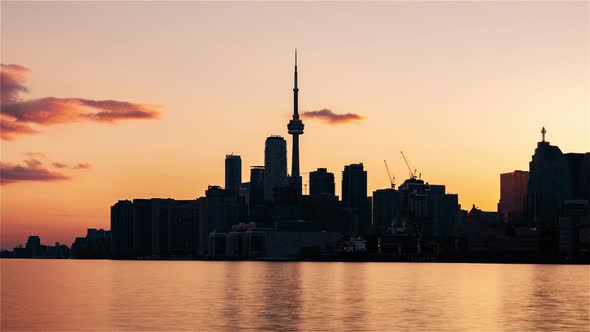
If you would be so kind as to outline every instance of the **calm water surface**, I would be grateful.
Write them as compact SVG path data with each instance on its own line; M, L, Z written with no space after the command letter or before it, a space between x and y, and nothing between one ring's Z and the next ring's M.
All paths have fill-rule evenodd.
M590 331L590 266L471 264L340 263L201 262L197 261L113 261L51 260L1 260L1 330L60 330L197 330L204 331L227 330L324 330L328 331L455 330L478 331L536 330L559 331L565 330Z

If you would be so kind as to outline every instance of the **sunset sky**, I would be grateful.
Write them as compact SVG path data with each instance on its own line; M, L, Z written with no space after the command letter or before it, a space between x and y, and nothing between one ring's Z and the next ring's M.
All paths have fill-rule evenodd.
M249 178L249 166L264 164L264 139L273 133L285 136L291 145L286 128L292 110L293 50L299 49L300 112L329 110L335 114L350 114L350 121L328 121L324 118L304 118L305 134L300 138L301 168L304 173L323 167L336 174L336 192L340 196L341 172L345 164L363 162L368 172L369 192L390 186L383 162L385 158L400 185L409 174L399 154L402 149L427 182L446 185L448 192L458 194L463 210L474 204L485 210L496 210L499 197L499 174L517 169L527 170L543 125L548 129L547 139L565 152L590 152L590 2L570 2L410 2L332 3L71 2L29 3L1 1L2 125L1 247L7 249L24 242L29 234L40 235L43 243L70 243L89 228L109 228L110 206L120 199L159 197L190 199L203 195L208 184L224 185L224 156L232 152L242 156L244 182Z

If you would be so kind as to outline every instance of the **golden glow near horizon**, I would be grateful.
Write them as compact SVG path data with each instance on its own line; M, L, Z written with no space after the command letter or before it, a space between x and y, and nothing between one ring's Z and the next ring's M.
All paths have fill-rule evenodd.
M41 235L43 243L59 241L69 244L89 227L109 228L110 206L120 199L153 197L194 198L204 195L207 184L223 184L224 155L232 152L243 156L243 179L248 179L249 166L263 164L264 139L273 133L289 138L286 126L292 110L293 48L299 49L300 112L329 109L338 114L359 114L363 120L332 124L316 119L305 119L305 133L300 139L301 173L324 167L335 174L338 195L343 165L362 161L368 171L369 192L390 186L383 160L387 160L399 185L408 174L399 153L402 149L427 182L446 185L449 193L457 193L464 210L474 204L485 210L496 210L499 194L499 173L527 168L543 126L547 127L547 140L567 152L590 151L590 3L582 2L496 2L286 3L215 3L181 2L25 3L1 2L2 63L30 67L27 99L47 97L126 101L157 106L161 116L156 120L131 120L111 124L95 121L78 121L39 127L40 132L2 141L2 163L23 163L35 151L46 166L56 162L69 165L90 164L90 169L54 168L72 179L54 182L19 182L1 186L2 248L24 242L29 234Z

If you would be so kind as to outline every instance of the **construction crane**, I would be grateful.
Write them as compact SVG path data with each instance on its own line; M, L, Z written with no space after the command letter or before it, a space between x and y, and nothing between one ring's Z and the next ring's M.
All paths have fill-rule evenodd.
M410 179L414 180L418 178L416 175L417 171L414 167L414 169L412 172L412 168L403 151L400 151L406 165L408 169L410 177Z
M391 189L395 189L395 177L392 177L387 163L385 159L384 161L385 165L388 175L391 186Z

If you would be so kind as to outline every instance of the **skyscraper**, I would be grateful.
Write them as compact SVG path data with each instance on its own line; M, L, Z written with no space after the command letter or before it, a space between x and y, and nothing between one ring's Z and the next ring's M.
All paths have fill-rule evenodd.
M367 174L362 163L354 164L346 165L343 172L342 187L342 203L347 207L359 208L367 200Z
M529 172L525 171L517 170L513 172L500 174L500 200L498 206L498 210L504 223L520 223L524 221L526 203L526 199L528 186Z
M264 198L269 201L273 199L273 189L285 186L287 183L287 153L286 140L280 136L271 136L266 139L265 146L265 164L264 187Z
M264 206L264 176L265 170L263 166L252 166L250 170L250 179L249 202L249 209L251 214L253 214L257 206Z
M238 155L232 155L226 155L225 164L225 190L230 194L238 195L241 183L241 157Z
M328 173L326 168L318 168L317 171L313 171L309 173L310 189L310 196L316 196L324 194L327 195L335 196L335 187L334 174L329 172Z
M541 130L542 136L542 141L538 143L536 150L529 165L530 171L528 183L527 204L528 217L531 222L538 225L552 226L556 226L558 222L559 212L562 203L572 197L572 182L568 162L559 147L550 145L545 139L545 128Z
M370 204L367 195L367 174L362 163L357 164L352 164L345 166L343 173L342 186L342 202L344 207L352 209L356 216L357 220L355 229L360 232L364 232L367 231L371 223L371 213Z
M294 109L293 116L288 125L288 133L293 136L292 158L291 179L297 195L301 195L301 188L302 184L300 172L299 149L299 135L302 135L304 131L304 125L299 117L298 108L298 91L299 91L297 83L298 76L297 69L297 50L295 50L295 59L294 82Z
M123 257L132 255L133 245L133 203L128 200L120 200L111 207L111 254L115 257Z
M382 231L391 229L395 226L400 226L401 222L400 218L401 208L401 199L400 192L392 188L373 191L373 225L378 229Z

